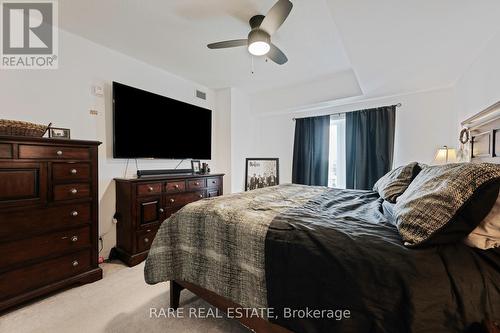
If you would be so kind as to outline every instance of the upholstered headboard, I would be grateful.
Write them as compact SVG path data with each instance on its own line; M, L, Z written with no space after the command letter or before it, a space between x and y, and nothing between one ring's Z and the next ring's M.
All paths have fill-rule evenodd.
M485 162L500 163L500 102L497 103L462 122L462 127L468 131L470 148L470 155L471 161L476 162L480 161ZM463 133L463 137L464 139L467 133Z

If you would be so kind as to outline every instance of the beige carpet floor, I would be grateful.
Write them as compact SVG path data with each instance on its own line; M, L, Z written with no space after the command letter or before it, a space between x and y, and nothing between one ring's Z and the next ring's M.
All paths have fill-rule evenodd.
M150 307L169 309L169 289L167 283L162 283L152 286L145 284L143 276L144 263L132 268L127 267L119 263L106 263L100 266L104 269L104 278L97 282L70 289L47 297L13 310L0 316L0 332L5 333L73 333L84 333L115 332L119 333L152 332L193 332L214 333L218 332L241 333L250 332L234 320L223 318L212 318L206 319L187 317L188 308L201 308L208 310L211 306L188 291L183 291L181 297L181 306L186 314L184 318L150 318Z

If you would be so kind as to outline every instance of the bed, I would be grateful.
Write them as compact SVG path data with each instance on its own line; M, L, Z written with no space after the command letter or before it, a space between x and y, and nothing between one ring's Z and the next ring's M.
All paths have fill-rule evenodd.
M152 284L171 280L171 306L177 308L181 289L187 288L257 332L497 332L500 319L500 249L479 250L447 237L424 247L406 242L397 221L402 210L375 191L355 191L287 184L274 187L199 201L187 206L163 223L152 245L145 267L145 282ZM496 162L494 144L484 145L485 131L489 131L488 140L495 140L499 116L490 116L500 108L493 108L480 118L486 121L469 120L473 141L473 160L485 159ZM267 311L237 312L233 309L258 309ZM453 229L448 234L454 237L464 231ZM489 209L498 195L498 185L494 187L495 197ZM473 220L480 210L473 210Z

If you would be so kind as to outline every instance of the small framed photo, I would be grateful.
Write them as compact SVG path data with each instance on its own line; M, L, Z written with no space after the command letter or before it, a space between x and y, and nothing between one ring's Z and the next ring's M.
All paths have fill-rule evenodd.
M70 139L70 129L50 127L49 130L49 138L60 139Z
M246 191L278 185L279 183L279 158L246 158L245 185L245 189Z
M198 160L191 160L192 172L196 174L199 174L201 171L201 162Z

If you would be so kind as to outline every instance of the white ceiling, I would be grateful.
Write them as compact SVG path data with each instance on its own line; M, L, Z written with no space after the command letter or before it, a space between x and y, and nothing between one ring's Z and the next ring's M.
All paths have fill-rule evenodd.
M325 0L295 1L293 10L285 23L272 38L273 42L287 54L289 62L281 67L270 61L266 63L263 58L255 58L255 75L251 74L251 57L245 48L222 50L208 50L207 43L231 39L246 38L250 29L248 21L253 15L266 13L274 4L276 0L141 0L65 0L59 2L61 27L91 40L212 88L236 87L251 92L313 80L318 77L344 71L351 68Z
M351 94L360 94L359 87L364 95L385 95L451 85L466 70L487 43L499 31L500 0L293 0L294 7L287 21L273 37L273 42L287 54L289 62L282 66L255 57L255 74L251 75L251 58L245 48L222 50L208 50L205 44L228 39L245 38L249 30L248 19L255 14L265 14L276 0L65 0L59 2L61 28L211 88L236 87L250 93L306 84L324 77L330 78L348 72L355 73L358 84Z
M490 39L499 32L500 1L494 0L327 0L333 17L339 29L347 53L355 71L364 94L377 95L386 95L453 85L477 57Z

